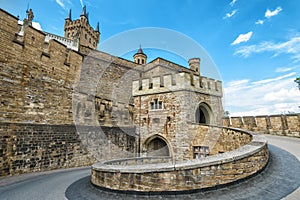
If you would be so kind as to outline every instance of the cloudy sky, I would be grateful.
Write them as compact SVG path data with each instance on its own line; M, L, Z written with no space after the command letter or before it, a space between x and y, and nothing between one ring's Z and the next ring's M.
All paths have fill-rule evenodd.
M128 30L146 27L159 27L177 31L190 37L202 46L208 53L218 68L223 80L225 110L229 111L231 116L246 115L280 114L291 112L300 112L300 92L293 80L300 75L300 0L184 0L110 0L32 0L28 1L22 0L0 0L0 7L23 20L28 4L33 9L35 16L35 22L39 24L44 31L62 35L64 22L70 8L74 19L79 16L83 5L87 6L91 25L95 27L98 21L100 21L101 43L112 36ZM162 55L150 55L154 58ZM175 59L170 56L170 60Z

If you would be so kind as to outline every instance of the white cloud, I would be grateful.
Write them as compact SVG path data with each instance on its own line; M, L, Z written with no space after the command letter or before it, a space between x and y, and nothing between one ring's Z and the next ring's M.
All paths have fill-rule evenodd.
M237 1L238 0L233 0L230 2L230 6L234 6L234 5Z
M252 45L239 47L235 52L234 55L240 55L243 57L247 57L254 53L272 52L273 56L277 56L280 54L290 54L295 61L296 62L300 61L300 37L294 37L289 40L285 42L280 42L276 43L272 42L263 42L257 45Z
M259 81L253 82L254 85L261 84L263 84L276 81L289 77L293 76L297 73L293 72L282 76L281 76L274 78L261 80Z
M65 10L69 8L68 7L70 7L72 4L71 0L55 0L58 5ZM67 6L66 5L67 3Z
M294 82L295 77L291 77L296 73L291 73L283 76L252 82L248 80L242 80L234 81L227 83L224 87L225 109L231 113L231 116L261 115L274 114L278 114L290 112L300 112L299 106L300 92Z
M225 17L223 17L223 19L230 18L234 15L236 14L237 10L233 10L231 13L226 13Z
M40 30L42 30L42 28L40 24L41 23L36 22L32 22L32 26L37 29Z
M56 3L60 5L58 6L61 6L64 10L65 8L65 6L63 2L61 1L63 0L56 0Z
M249 41L253 33L251 30L250 32L249 32L245 34L241 34L230 44L232 45L236 45L242 42L246 42Z
M276 9L272 11L268 9L267 10L265 13L265 17L268 18L270 18L279 14L280 11L281 13L282 9L281 7L277 7Z
M260 25L261 25L265 22L263 20L259 20L255 22L255 24Z
M32 22L32 27L34 27L34 28L42 31L42 27L41 27L40 23L36 22ZM19 19L18 24L23 25L23 21L20 20Z
M279 68L276 68L275 72L279 73L283 72L287 72L292 70L293 68L277 67Z

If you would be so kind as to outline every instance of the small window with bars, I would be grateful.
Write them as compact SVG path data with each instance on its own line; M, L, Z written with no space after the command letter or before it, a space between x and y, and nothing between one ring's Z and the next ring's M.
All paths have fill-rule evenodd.
M196 159L203 158L209 156L210 150L209 152L209 147L207 146L193 146L193 158Z

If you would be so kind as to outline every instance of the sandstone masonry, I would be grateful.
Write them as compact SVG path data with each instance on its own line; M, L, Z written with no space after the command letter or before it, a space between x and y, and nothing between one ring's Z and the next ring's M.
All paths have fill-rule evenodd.
M297 114L275 115L255 116L234 117L226 118L223 121L224 126L233 127L239 128L251 131L253 131L265 134L281 135L282 136L300 137L300 115L299 113Z

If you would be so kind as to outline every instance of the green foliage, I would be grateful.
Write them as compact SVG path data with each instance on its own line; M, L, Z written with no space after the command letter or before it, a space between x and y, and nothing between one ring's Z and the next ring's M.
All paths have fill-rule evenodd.
M229 111L224 111L224 117L229 117L230 113Z
M297 78L293 81L296 82L298 85L299 91L300 89L300 77Z

